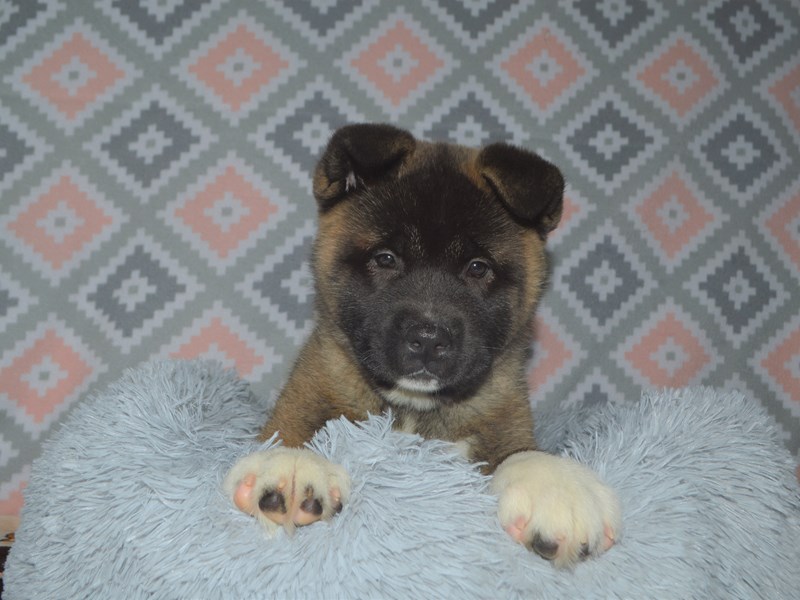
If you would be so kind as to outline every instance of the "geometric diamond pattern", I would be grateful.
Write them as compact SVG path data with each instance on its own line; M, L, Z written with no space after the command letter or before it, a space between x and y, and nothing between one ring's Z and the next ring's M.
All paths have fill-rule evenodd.
M60 281L120 229L126 218L117 207L102 197L95 187L76 169L66 162L11 211L0 222L8 237L7 241L18 254L44 277L54 282Z
M765 380L772 391L780 396L785 400L785 404L795 416L800 416L800 320L796 316L792 321L785 324L779 334L762 348L754 357L754 362L761 376Z
M603 1L589 0L578 0L566 8L588 36L601 49L602 54L613 61L617 59L632 46L650 32L663 16L662 4L654 0L627 0L623 2L608 0Z
M274 229L285 217L289 207L283 199L273 191L267 192L270 186L264 182L246 164L231 154L196 182L184 193L166 207L164 217L180 236L184 239L220 273L232 265L249 250L269 231Z
M356 3L349 0L327 0L321 3L311 2L296 2L292 0L278 0L272 7L282 18L289 22L306 41L321 50L328 46L345 31L351 29L361 18L364 14L371 10L378 0L366 0Z
M561 275L559 281L569 304L597 336L601 338L608 334L622 318L629 314L632 309L650 290L653 284L649 275L619 231L608 222L580 246L560 267Z
M448 26L449 31L456 36L463 45L471 50L475 51L485 44L516 19L524 9L524 3L511 3L500 0L486 0L479 2L468 3L458 2L438 2L434 0L423 0L426 8Z
M536 316L534 325L536 340L533 346L533 359L528 372L528 379L534 405L543 398L547 393L552 391L555 387L584 356L584 352L546 308Z
M585 175L599 188L611 194L627 180L658 151L664 142L663 135L650 123L625 102L616 91L608 89L595 97L590 105L559 134L563 150Z
M129 2L125 0L111 0L113 1L100 3L100 9L140 47L159 59L179 42L219 4L213 0L171 0L167 2Z
M591 78L588 68L588 63L565 33L547 18L543 18L538 24L523 35L495 60L494 70L514 93L516 97L541 121L549 117L575 95L580 88Z
M787 125L796 132L795 140L800 136L800 62L796 58L787 64L785 68L778 71L769 80L767 98L777 105L777 112L786 119Z
M377 29L366 36L344 55L339 63L340 67L377 105L382 107L393 116L398 116L443 79L457 65L457 61L445 51L423 27L401 8Z
M144 193L142 200L146 200L159 191L165 183L212 143L213 136L204 126L159 89L154 88L125 113L90 142L88 149L99 162L118 178L127 191Z
M27 290L19 283L6 271L0 266L0 333L6 333L24 314L38 303L38 299Z
M786 301L785 288L771 272L748 239L740 235L735 238L701 268L686 284L688 291L703 304L734 348L740 348L766 319Z
M642 324L619 350L617 354L618 361L628 374L642 385L658 387L678 387L696 384L715 366L713 350L699 327L678 307L671 303L667 303L654 312L649 319Z
M343 95L321 78L318 78L296 95L292 101L278 111L248 138L263 151L264 156L278 163L281 168L293 176L296 182L311 192L309 175L333 132L346 123L362 121L360 114Z
M759 2L752 0L717 0L706 5L702 16L711 34L715 36L730 59L740 72L746 73L770 55L772 51L784 43L792 33L784 14L771 3ZM792 11L797 7L786 6Z
M0 193L9 189L50 150L50 146L42 141L40 137L1 104L0 105Z
M416 133L423 138L444 140L464 145L477 146L500 141L521 144L523 129L509 114L505 109L494 100L487 90L471 77L447 98L443 99L439 106L424 118Z
M124 369L154 357L202 357L234 367L262 398L278 391L314 318L314 293L309 266L317 209L310 176L332 132L348 122L391 122L425 138L477 146L501 141L534 150L561 167L566 183L562 220L547 242L551 273L537 313L530 365L531 402L543 409L639 401L642 387L700 385L740 389L760 401L800 463L800 315L800 22L796 0L505 2L499 0L392 2L361 0L234 2L203 0L64 2L53 0L0 1L0 512L18 513L31 466L44 440L82 398L117 379Z
M235 122L244 117L270 96L294 74L302 64L294 54L263 29L255 27L244 12L225 25L204 44L198 47L179 68L178 75L203 98L210 103L224 116Z
M628 215L654 250L655 254L669 272L673 271L705 240L722 225L722 212L707 200L688 174L687 169L676 162L668 167L652 182L645 188L643 193L631 203L631 210Z
M40 437L80 396L104 368L102 363L74 332L54 315L50 316L0 358L0 409L10 416L27 433L35 438Z
M90 279L72 299L122 353L126 354L161 325L202 289L202 285L170 256L159 244L143 232L139 232L109 263Z
M708 170L715 182L742 205L750 201L767 186L786 163L787 156L772 128L747 105L739 101L716 120L694 141L692 149L697 158Z
M800 275L800 186L796 185L783 198L779 198L773 204L774 208L765 213L764 224L767 239L781 256L790 269L794 269L795 274Z
M684 126L699 113L721 95L723 88L722 75L702 46L680 28L656 48L648 53L630 72L629 78L633 86L679 125Z
M311 331L314 306L314 291L309 261L310 257L310 246L316 231L316 224L310 219L297 229L294 235L288 239L272 254L264 258L261 268L251 274L237 289L290 338L297 344L301 343Z
M40 26L58 12L62 8L53 0L6 0L3 5L2 19L0 17L0 38L3 42L0 46L0 60L12 51Z
M70 133L88 118L122 91L138 74L111 46L84 23L78 22L64 31L54 40L24 63L11 80L20 93L39 108L58 125Z
M233 314L219 303L216 303L199 317L184 331L168 344L163 353L165 357L171 358L212 360L220 363L226 368L235 369L239 376L256 379L272 371L273 367L281 363L281 358L272 347L266 345L249 331L247 327Z

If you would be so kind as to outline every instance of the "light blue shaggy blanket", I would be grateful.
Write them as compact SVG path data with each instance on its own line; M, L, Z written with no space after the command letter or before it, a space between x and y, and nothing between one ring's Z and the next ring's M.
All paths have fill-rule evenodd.
M391 431L389 416L376 416L363 424L332 420L314 441L314 449L347 467L353 481L352 500L335 519L267 539L254 520L236 511L220 491L221 480L236 458L255 449L253 437L267 407L252 397L246 384L212 364L159 362L128 371L116 385L79 406L33 467L17 541L7 562L5 598L13 600L88 598L118 599L381 598L798 598L800 588L800 502L791 459L759 405L737 393L698 389L649 394L639 402L541 415L540 442L593 467L621 496L624 519L623 538L605 555L564 573L512 542L499 527L486 479L445 444Z

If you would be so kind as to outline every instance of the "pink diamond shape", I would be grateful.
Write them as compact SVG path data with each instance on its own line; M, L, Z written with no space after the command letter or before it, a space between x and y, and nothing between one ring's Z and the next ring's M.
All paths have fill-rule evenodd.
M586 74L586 70L562 41L557 33L547 27L543 27L530 39L523 43L522 47L501 63L501 67L524 92L526 96L543 110L547 110L566 92L576 84L578 80ZM542 70L546 68L546 75Z
M113 223L113 218L66 172L60 176L53 185L27 205L21 213L8 224L8 228L24 243L35 252L56 271L60 270Z
M68 40L27 73L22 79L28 86L69 120L74 120L120 79L124 76L124 72L79 32L75 32ZM74 63L92 73L84 81L72 88L64 84L59 76Z
M243 377L248 377L255 371L264 366L265 359L240 336L224 323L219 316L213 316L207 323L203 324L197 332L170 355L174 358L192 359L199 358L213 358L219 360L224 364L235 367L238 374Z
M0 393L19 408L34 424L41 425L51 415L59 411L64 403L80 389L93 374L92 366L55 329L47 328L44 333L0 372Z
M694 381L709 363L711 359L698 337L678 317L672 310L668 310L624 355L628 363L652 385L664 387L684 386ZM672 348L678 348L684 355L678 364L669 366L665 365L665 354L673 352Z
M637 76L640 82L665 102L680 119L684 117L719 85L719 81L701 54L682 38L678 39L641 70ZM683 79L683 84L679 83Z
M278 209L266 196L232 165L227 165L219 175L212 180L196 194L175 209L175 213L202 242L218 256L223 259L227 257L249 239ZM221 203L234 202L242 212L224 223L214 217L215 212L219 212Z
M776 99L784 109L797 130L800 131L800 64L798 64L783 77L773 84L769 91Z
M240 24L189 67L189 71L220 100L233 111L240 111L260 92L278 78L283 71L289 67L289 62L275 49L265 42L245 24ZM242 56L252 63L253 67L251 71L246 73L240 78L232 78L226 73L225 64L237 56Z
M677 171L673 170L659 183L655 191L635 207L636 212L654 240L671 261L714 220L714 216L705 209L698 200L696 192L686 182ZM675 223L670 223L664 214L675 209L679 209L684 213Z
M793 401L800 407L800 327L795 327L786 337L775 345L761 362L761 366L765 369L776 385Z
M401 19L396 24L381 35L351 61L351 65L388 101L396 107L402 103L445 66L445 62L408 27ZM404 68L394 72L387 66L392 60L392 55L402 56L410 63Z
M775 212L766 222L767 227L799 271L800 269L800 193L790 197L788 201Z

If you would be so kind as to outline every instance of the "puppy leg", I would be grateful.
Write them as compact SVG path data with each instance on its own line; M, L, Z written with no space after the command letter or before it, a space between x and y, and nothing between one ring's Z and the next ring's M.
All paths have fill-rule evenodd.
M573 566L578 560L605 552L615 543L621 529L621 512L618 500L613 490L600 481L594 472L573 460L536 451L513 454L496 469L492 482L492 488L499 498L498 513L502 526L515 541L522 543L560 568Z
M328 520L340 510L349 497L350 489L349 477L343 468L330 462L307 449L279 447L247 456L239 460L227 474L223 483L225 493L239 510L257 518L267 531L274 532L280 525L290 531L296 526L308 525L319 520Z

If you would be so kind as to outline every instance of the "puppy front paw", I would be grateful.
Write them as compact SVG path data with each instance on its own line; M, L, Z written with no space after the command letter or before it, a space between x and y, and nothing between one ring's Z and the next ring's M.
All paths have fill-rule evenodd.
M287 448L279 447L249 455L239 460L224 478L223 488L227 496L240 511L256 517L270 533L282 526L291 532L296 526L308 525L320 520L328 520L340 511L349 498L350 488L349 476L341 466L332 463L307 449Z
M619 502L613 490L600 481L594 472L573 460L536 451L513 454L496 469L491 486L498 497L498 515L504 529L516 541L525 545L560 568L571 567L579 560L600 554L613 546L621 529L621 512Z

